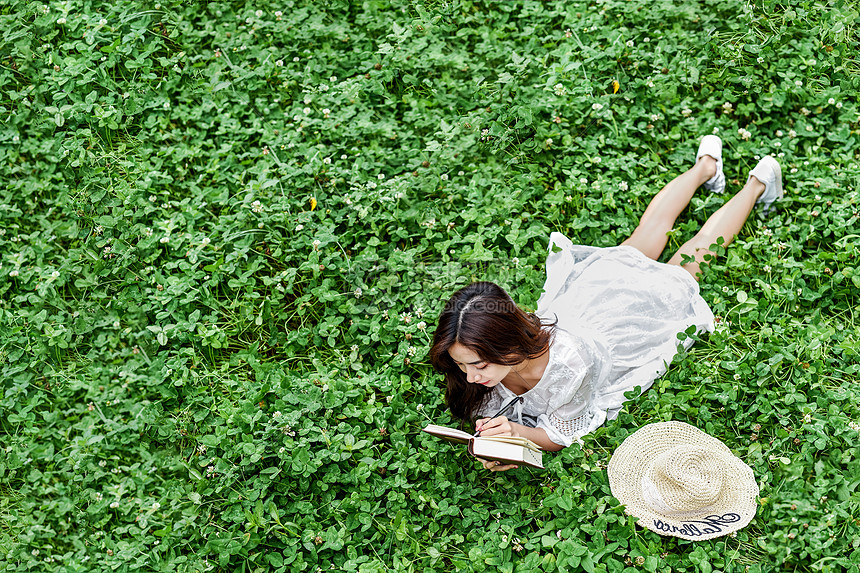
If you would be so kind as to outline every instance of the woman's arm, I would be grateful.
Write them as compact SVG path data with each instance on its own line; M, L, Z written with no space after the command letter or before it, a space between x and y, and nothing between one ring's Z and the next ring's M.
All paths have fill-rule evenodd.
M503 436L507 435L527 438L535 443L545 451L559 451L565 446L553 442L542 428L532 428L510 421L504 416L500 416L492 419L483 418L476 421L476 429L481 437L498 436ZM494 471L502 471L517 467L514 465L497 465L493 462L485 461L483 466Z

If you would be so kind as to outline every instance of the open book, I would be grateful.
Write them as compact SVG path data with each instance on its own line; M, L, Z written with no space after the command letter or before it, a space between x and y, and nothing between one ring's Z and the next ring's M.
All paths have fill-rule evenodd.
M537 444L526 438L509 436L476 437L466 432L459 430L431 424L424 428L423 431L453 443L467 444L468 453L476 457L492 461L498 461L506 464L525 465L543 469L541 451Z

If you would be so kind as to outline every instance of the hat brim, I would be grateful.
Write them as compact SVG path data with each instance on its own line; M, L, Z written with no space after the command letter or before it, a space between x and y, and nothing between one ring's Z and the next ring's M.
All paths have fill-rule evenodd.
M614 453L607 468L612 495L624 505L626 513L637 518L640 525L659 534L690 540L704 540L724 536L745 527L754 517L757 506L756 501L759 491L752 469L733 454L721 441L684 422L671 421L646 425L627 437ZM706 448L721 458L725 464L727 477L717 500L704 511L685 513L682 518L670 516L654 509L643 497L642 480L656 456L678 446L693 446Z

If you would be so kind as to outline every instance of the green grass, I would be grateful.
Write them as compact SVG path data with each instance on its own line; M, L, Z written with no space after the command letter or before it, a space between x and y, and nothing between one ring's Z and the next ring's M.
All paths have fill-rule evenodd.
M679 3L638 0L581 2L284 2L279 5L167 1L151 4L81 0L46 4L13 0L0 6L0 542L1 571L607 571L855 571L860 558L858 441L858 238L860 15L851 2L790 1ZM737 190L760 155L781 154L787 194L770 218L755 214L700 284L722 326L680 357L657 384L579 446L546 457L547 470L489 475L462 452L419 434L424 423L452 423L426 355L440 305L458 288L476 279L497 281L530 309L540 293L548 234L557 229L583 245L615 246L631 232L652 195L693 161L699 137L715 131L724 139L729 192ZM610 493L605 468L612 451L639 426L668 418L689 422L719 438L752 467L762 487L758 515L738 536L691 544L636 528ZM683 243L729 196L696 196L670 235L668 252Z

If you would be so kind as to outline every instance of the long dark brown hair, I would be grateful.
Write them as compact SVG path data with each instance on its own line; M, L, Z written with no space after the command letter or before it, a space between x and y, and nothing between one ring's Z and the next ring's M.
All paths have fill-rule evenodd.
M538 317L519 308L502 288L492 282L476 282L458 291L449 299L440 315L430 354L431 362L436 370L445 375L446 385L446 401L453 415L464 422L472 421L482 403L491 389L467 382L466 375L458 366L448 353L449 348L457 342L476 353L480 359L494 364L515 365L541 355L549 348L554 330L554 323L545 323Z

